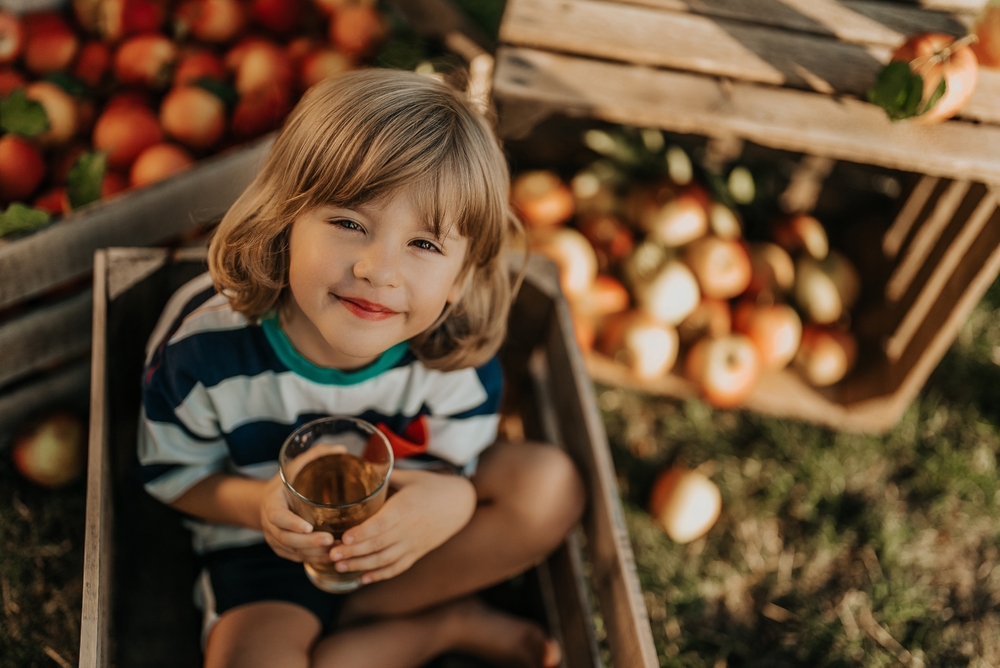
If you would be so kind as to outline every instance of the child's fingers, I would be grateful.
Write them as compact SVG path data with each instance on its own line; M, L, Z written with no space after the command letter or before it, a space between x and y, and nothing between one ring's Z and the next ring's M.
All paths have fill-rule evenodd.
M290 510L282 508L269 509L266 515L267 520L275 527L282 530L295 532L303 534L310 534L313 530L312 525L301 517Z
M335 546L332 552L334 561L372 554L381 551L398 542L391 531L378 534L366 540L359 541L355 540L350 545L343 542Z
M342 539L345 546L356 545L372 539L389 531L396 522L396 513L387 504L382 510L360 524L344 532Z
M337 570L341 572L360 571L368 571L385 567L399 560L404 555L404 549L398 543L384 550L371 554L354 558L348 559L335 560Z
M412 566L414 562L409 556L404 557L389 565L383 568L371 571L364 574L361 579L363 584L369 584L380 581L390 579L404 572Z
M316 549L328 554L330 546L333 544L333 536L325 532L317 532L309 534L305 534L292 531L284 531L280 530L272 533L272 534L284 547L296 550Z

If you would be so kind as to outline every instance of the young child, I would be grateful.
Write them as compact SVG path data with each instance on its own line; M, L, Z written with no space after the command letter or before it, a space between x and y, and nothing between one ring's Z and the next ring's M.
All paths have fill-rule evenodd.
M537 625L487 608L470 595L535 565L559 544L581 515L584 501L580 477L566 454L550 445L496 442L502 376L495 354L503 340L512 293L505 249L517 224L508 207L509 175L501 148L487 123L443 83L411 73L371 69L325 81L309 90L289 117L259 174L225 216L209 247L209 273L175 293L152 336L144 379L139 458L148 492L186 514L204 565L198 594L206 614L205 666L417 667L446 650L471 653L503 666L556 666L561 650ZM347 413L378 425L389 437L397 457L389 498L375 516L346 532L337 544L292 512L276 472L279 447L294 429L320 416ZM339 570L363 572L364 587L346 597L324 593L307 581L302 562L335 561Z

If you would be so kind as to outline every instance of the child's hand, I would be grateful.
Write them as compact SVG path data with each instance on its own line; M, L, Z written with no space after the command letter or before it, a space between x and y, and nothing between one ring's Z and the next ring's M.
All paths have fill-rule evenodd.
M459 476L420 471L393 470L391 481L396 491L371 518L344 533L341 543L335 546L330 552L338 571L367 571L361 581L366 584L391 578L405 571L426 554L441 545L465 526L473 515L476 505L476 493L471 481Z
M261 527L267 542L276 554L293 562L326 563L330 561L329 549L333 542L333 536L326 532L313 532L313 527L305 520L293 512L286 495L280 476L275 475L266 485L261 501L260 510Z

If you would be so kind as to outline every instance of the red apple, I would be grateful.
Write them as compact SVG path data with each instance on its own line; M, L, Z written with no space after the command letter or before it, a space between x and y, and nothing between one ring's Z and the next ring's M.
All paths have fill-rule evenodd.
M233 132L236 137L243 139L255 137L278 127L291 108L289 90L274 86L266 86L249 92L243 95L238 102L233 112L232 125Z
M211 52L205 49L194 49L181 55L174 70L173 83L174 87L193 85L200 79L205 78L221 81L225 80L226 74L225 68L221 59Z
M611 276L600 274L596 278L591 286L581 294L577 296L571 304L574 312L597 318L626 310L630 302L630 296L627 290L621 282Z
M743 236L743 225L740 217L738 213L725 205L718 202L713 202L709 208L709 226L712 233L723 239L737 239Z
M661 526L670 538L675 542L683 544L699 538L708 532L718 519L721 513L722 500L718 487L704 475L681 465L675 465L657 475L649 503L649 511L654 521Z
M85 141L77 140L59 148L50 159L49 163L51 166L51 175L50 179L53 184L60 185L65 185L68 177L69 172L79 157L90 150L89 146Z
M772 296L776 294L784 293L792 289L795 279L795 266L790 254L777 244L766 242L755 242L750 244L750 255L752 271L751 281L747 291L750 296L764 294Z
M187 146L195 148L209 148L220 140L225 131L225 106L219 98L205 89L194 86L187 86L172 89L164 99L160 109L160 122L164 132Z
M660 206L648 206L639 222L649 233L650 239L667 247L675 247L682 246L702 237L708 232L709 225L708 210L711 202L704 190L692 184Z
M175 29L180 38L189 33L201 41L214 43L224 43L235 39L243 30L247 20L245 8L238 0L187 0L178 7L175 14Z
M162 143L148 147L135 160L130 171L129 184L133 187L141 187L166 178L186 169L195 161L189 152L183 148L174 144Z
M560 283L564 295L569 299L574 299L586 292L592 286L597 274L597 259L592 247L583 235L575 229L567 228L559 228L546 232L538 242L534 250L554 261L559 269Z
M266 87L275 87L287 90L291 88L293 73L289 59L284 50L276 44L265 40L257 40L246 45L241 55L235 74L235 88L240 95L244 95L252 91Z
M352 61L344 55L333 49L325 48L316 50L302 56L299 69L299 86L301 90L305 90L325 79L339 75L352 69L353 65Z
M0 137L0 200L9 201L24 200L32 194L41 182L45 174L45 164L39 151L32 143L16 134L9 133Z
M78 109L76 100L56 84L46 81L38 81L29 85L25 91L26 97L42 104L49 122L49 129L37 136L36 140L43 145L48 146L66 144L76 133L79 126Z
M26 81L23 76L16 71L10 68L0 68L0 96L4 96L8 95L15 90L26 86Z
M138 155L146 148L162 141L162 131L154 113L147 108L136 104L123 104L107 107L95 124L92 141L94 148L107 153L109 168L116 170L127 170Z
M923 101L928 101L944 79L946 87L944 94L926 113L912 118L914 122L922 124L940 123L957 114L972 95L978 78L978 61L972 49L966 43L955 47L956 37L943 33L923 33L911 37L893 53L891 60L909 63L912 71L923 76Z
M101 200L106 199L117 193L127 190L129 186L126 178L117 172L107 171L102 181L101 194Z
M36 198L32 204L35 208L48 212L52 216L64 215L70 212L71 208L69 202L65 186L59 186L49 190Z
M23 58L26 69L37 75L43 75L67 69L76 55L79 45L78 38L59 13L52 12L37 12L23 16L23 25L25 33L25 44Z
M860 279L852 264L842 254L833 251L820 263L808 257L800 258L796 268L795 299L811 321L821 324L829 324L839 320L843 313L854 305L860 293Z
M974 32L979 40L971 45L981 67L1000 68L1000 5L992 3L984 6L974 28Z
M277 33L289 33L297 26L302 15L303 5L301 0L252 0L250 11L252 19L262 26Z
M818 387L825 387L840 381L854 365L857 353L857 345L855 339L849 332L813 325L806 325L803 330L801 343L794 361L796 370L812 385Z
M165 17L163 3L157 0L73 0L73 5L77 19L82 27L89 32L100 35L104 40L110 43L116 42L126 35L155 32L159 30Z
M578 346L582 352L592 352L595 343L596 335L596 325L593 317L573 312L571 315L573 326L574 337Z
M145 34L131 37L121 44L115 53L113 66L116 78L123 84L140 84L153 88L161 88L169 84L171 69L177 57L177 47L173 41L163 35L155 34Z
M21 474L29 480L43 486L53 488L65 485L77 478L82 473L85 462L85 443L86 435L83 423L76 417L68 414L58 413L23 431L15 438L12 455L15 465Z
M104 107L105 112L116 107L140 107L145 109L149 109L151 105L149 96L146 92L134 91L129 91L118 93L109 98Z
M752 274L750 258L744 245L740 241L722 239L713 235L709 235L691 243L685 254L685 261L698 279L702 291L706 296L723 299L731 298L742 294L749 286Z
M327 16L332 16L340 10L348 5L355 4L360 1L369 4L374 4L374 0L313 0L315 6Z
M686 376L700 387L702 395L708 403L718 408L729 408L740 404L750 395L757 381L760 371L760 362L759 355L752 341L741 333L727 336L715 339L706 338L699 341L689 351L685 366Z
M82 47L72 71L76 77L91 87L98 87L108 69L111 61L110 48L102 42L89 42Z
M736 331L746 335L752 340L759 354L762 370L777 371L787 366L796 355L802 334L802 325L801 320L795 310L786 304L760 305L751 301L744 301L738 305L734 312L733 325Z
M6 11L0 11L0 64L8 64L14 62L21 53L24 46L24 31L21 22L16 15Z
M305 56L323 47L325 43L308 36L299 36L291 39L286 46L286 54L293 67L297 69Z
M554 172L543 170L524 172L517 176L512 184L511 195L512 204L529 227L546 227L564 224L574 213L574 199L571 191Z
M729 334L732 330L732 316L729 304L726 300L704 297L692 313L685 318L677 327L681 342L686 345L704 337L720 338Z
M614 216L605 214L589 216L580 221L578 226L580 230L593 246L599 255L603 255L608 262L616 262L625 258L631 253L634 245L634 237L630 229Z
M675 260L669 260L663 264L651 280L637 282L634 290L640 309L658 321L673 325L679 324L695 310L701 300L701 292L697 280L691 270L684 264Z
M387 36L389 31L387 22L375 7L367 4L357 4L341 7L331 18L329 28L329 39L339 51L352 58L360 58L370 55L373 51Z
M814 259L821 260L825 258L829 249L828 239L824 226L814 217L807 214L797 214L779 221L773 226L772 236L776 243L790 253L803 249Z
M621 364L630 368L637 378L645 380L658 378L670 371L677 359L679 344L677 332L671 325L660 322L639 311L629 311L610 316L605 322L601 331L599 343L601 351Z

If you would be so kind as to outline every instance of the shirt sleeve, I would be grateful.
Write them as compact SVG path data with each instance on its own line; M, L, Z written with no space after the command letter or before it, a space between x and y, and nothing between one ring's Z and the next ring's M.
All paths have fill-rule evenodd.
M500 418L499 412L503 386L502 370L498 358L494 357L481 367L442 374L433 397L428 399L429 413L426 417L428 444L427 453L461 467L474 463L482 451L496 440Z
M140 419L138 441L139 478L149 493L163 502L172 502L199 481L224 468L228 459L228 450L209 394L197 377L198 360L186 358L167 345L155 353L144 371L142 387L142 408Z

